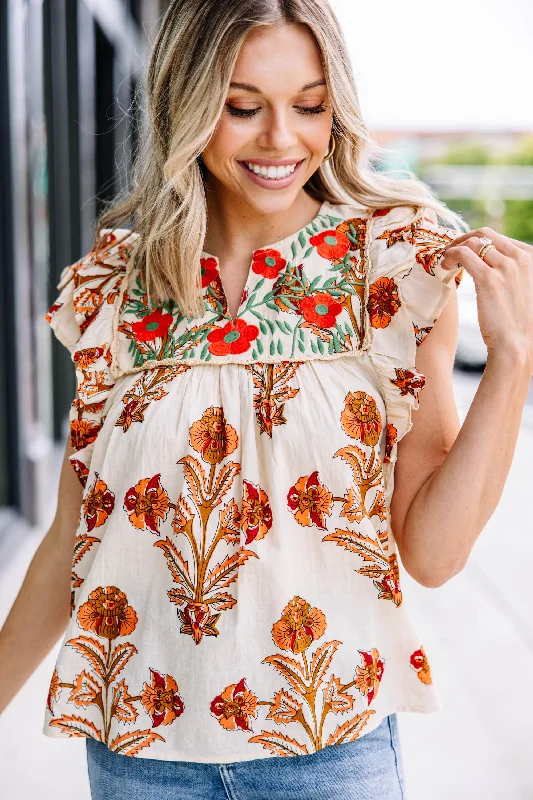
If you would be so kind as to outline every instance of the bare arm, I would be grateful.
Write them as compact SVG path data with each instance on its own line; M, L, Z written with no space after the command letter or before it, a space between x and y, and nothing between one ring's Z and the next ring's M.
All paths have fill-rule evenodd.
M399 442L395 476L395 488L391 504L392 526L402 561L407 571L420 583L429 587L438 587L462 570L476 540L497 506L513 459L523 411L531 379L531 366L525 349L508 342L504 348L490 349L487 364L473 401L462 426L460 425L452 389L452 373L457 333L457 297L454 291L430 334L417 349L416 365L426 377L426 384L420 395L419 409L414 413L412 430Z
M50 529L35 552L20 590L0 633L0 714L9 703L43 660L65 630L69 619L70 609L71 564L82 499L82 487L67 458L74 452L71 446L67 441L61 473L56 514Z

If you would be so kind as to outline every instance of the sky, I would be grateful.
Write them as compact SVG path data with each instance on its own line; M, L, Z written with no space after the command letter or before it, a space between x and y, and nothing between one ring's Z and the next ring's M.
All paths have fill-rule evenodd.
M436 0L380 0L374 3L369 0L330 0L347 40L364 118L371 129L462 130L508 130L533 131L533 0Z

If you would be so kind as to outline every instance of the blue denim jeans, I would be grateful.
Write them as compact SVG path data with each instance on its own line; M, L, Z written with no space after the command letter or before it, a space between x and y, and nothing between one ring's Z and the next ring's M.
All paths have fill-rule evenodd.
M406 800L396 713L383 719L378 727L353 742L330 746L309 755L285 757L271 757L224 764L161 760L126 756L112 752L102 743L92 739L86 739L87 760L92 800L219 800Z

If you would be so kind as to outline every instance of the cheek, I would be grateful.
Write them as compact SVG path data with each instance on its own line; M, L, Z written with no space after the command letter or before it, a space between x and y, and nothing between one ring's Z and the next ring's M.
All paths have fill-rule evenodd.
M208 168L212 168L212 172L223 171L229 160L234 159L246 147L249 142L254 140L254 135L243 122L235 121L226 117L220 119L215 132L208 146L204 152L204 160Z

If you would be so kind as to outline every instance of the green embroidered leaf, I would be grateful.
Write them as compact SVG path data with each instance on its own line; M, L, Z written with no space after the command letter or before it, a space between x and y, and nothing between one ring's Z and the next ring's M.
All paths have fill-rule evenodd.
M322 227L325 229L328 229L330 226L327 221L323 220L321 220Z
M324 290L328 289L331 285L335 283L336 279L335 277L330 277L324 282L323 287Z
M333 354L333 344L331 338L328 343L328 352L329 354Z
M300 231L298 238L300 245L303 249L306 243L306 238L304 233L302 232L304 231Z
M344 292L338 289L329 288L328 292L329 294L335 297L340 297L344 296Z
M261 313L256 310L252 308L250 308L249 311L261 320L262 320L262 316ZM263 331L264 333L267 331ZM261 326L261 323L260 324Z
M347 334L348 335L352 336L353 334L353 332L348 322L345 322L345 330Z
M213 355L209 352L205 359L207 361L211 360L212 356Z
M272 310L273 310L279 313L280 310L276 303L269 301L265 301L266 306Z
M309 292L312 292L320 281L322 276L318 274L312 281L309 287ZM326 288L327 281L324 285L324 288Z
M274 322L271 320L270 319L266 319L267 325L269 326L271 333L274 333L275 327ZM279 307L275 306L276 310L278 310L278 308Z
M272 340L271 339L269 351L270 349L270 355L275 355L275 350L274 341Z
M283 353L283 347L282 343L280 339L278 339L277 342L277 351L279 355L282 355Z
M348 283L344 283L343 286L343 290L348 293L349 293L356 296L357 292L353 286L352 286Z
M260 354L263 354L264 350L263 344L262 343L260 339L257 339L256 341L257 349Z
M298 340L298 347L301 352L305 352L305 347L304 343L300 340Z
M257 360L258 357L257 352L254 347L252 350L252 356L254 360Z
M268 330L266 325L262 318L259 323L259 326L261 331L263 335L266 335ZM256 317L261 315L257 312L253 312L256 313Z
M143 292L136 289L133 289L131 294L141 297L143 296Z
M295 243L293 240L291 243L291 249L294 260L295 259L297 254Z
M297 306L294 305L286 296L280 295L279 299L282 304L294 310L298 310ZM280 309L276 307L277 311L278 310Z
M305 330L301 327L299 327L298 330L299 337L303 340L305 337Z
M208 344L205 344L200 354L200 359L204 360L208 351Z
M320 354L324 354L324 345L322 341L318 336L317 339L317 344Z
M284 333L286 332L284 326L280 320L276 319L275 322L279 329Z
M254 290L254 294L262 287L265 281L265 280L264 276L256 285Z
M305 252L303 256L303 258L307 258L314 250L314 246L310 246Z
M344 343L346 340L346 338L344 332L339 324L336 321L335 326L338 332L339 336Z
M317 352L317 347L313 339L312 338L310 342L311 346L312 352L316 354Z
M337 352L342 352L343 349L341 344L337 335L332 331L332 338L334 350Z

